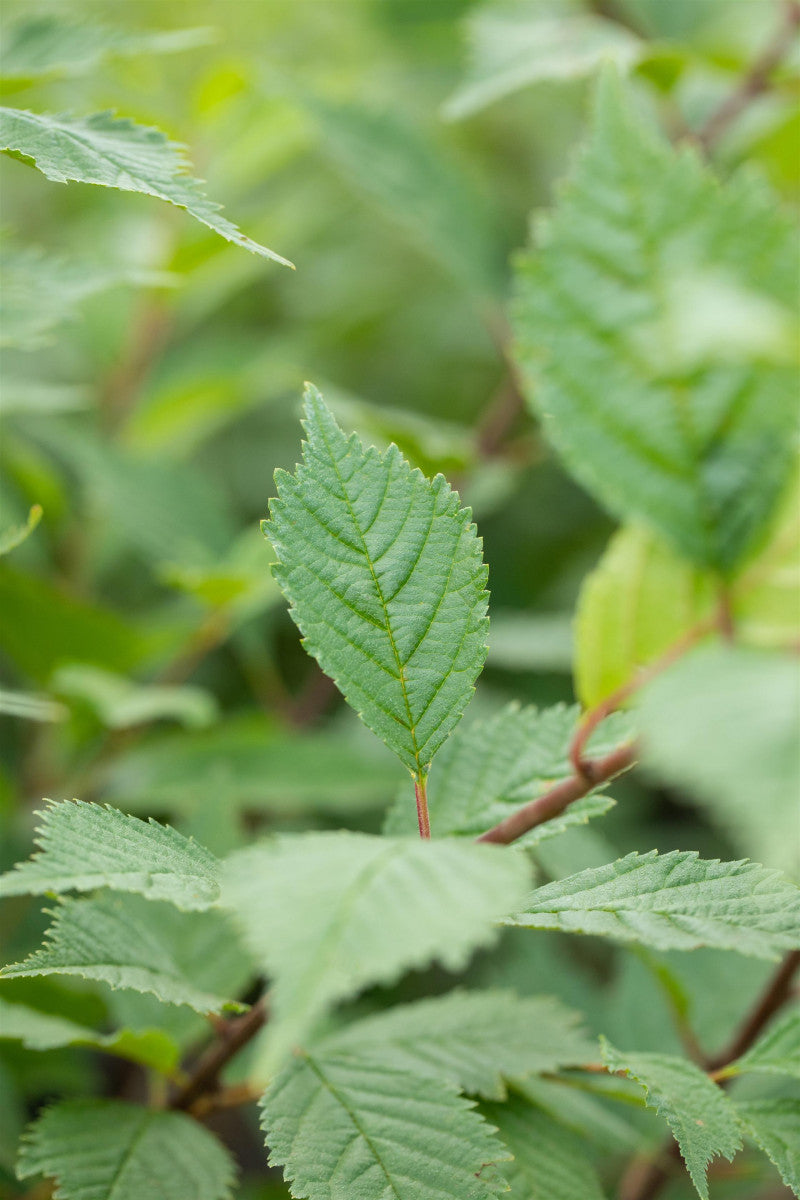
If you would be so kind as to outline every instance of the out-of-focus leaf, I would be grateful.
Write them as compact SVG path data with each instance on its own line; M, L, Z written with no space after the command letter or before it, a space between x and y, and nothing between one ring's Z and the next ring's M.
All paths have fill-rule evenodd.
M25 692L0 689L0 713L29 720L48 722L65 720L69 715L69 710L63 705L48 697Z
M223 901L235 914L252 955L273 979L267 1060L272 1067L294 1045L302 1041L328 1008L373 983L391 983L405 970L438 961L451 970L461 970L477 947L494 941L496 922L514 906L530 875L525 857L509 850L469 843L382 838L353 833L281 836L232 854L228 859L223 880Z
M192 977L198 968L193 959L194 929L201 923L221 937L231 938L230 926L220 915L209 913L180 913L169 904L148 901L139 896L105 893L90 899L62 900L57 907L43 947L21 962L2 968L0 978L21 978L45 975L71 975L104 983L113 988L127 988L154 995L165 1004L187 1005L202 1014L240 1007L228 997L213 994L196 985Z
M91 392L87 385L45 382L14 375L4 371L2 381L2 392L0 396L0 411L5 415L12 413L70 412L87 408L91 402Z
M722 279L728 292L747 296L747 310L791 311L795 301L796 234L765 187L745 175L720 185L692 150L677 151L655 137L635 113L632 95L610 71L601 76L590 139L552 217L541 227L538 250L520 259L516 324L518 347L531 398L550 438L578 479L617 515L650 523L693 562L730 574L760 534L790 474L797 417L796 373L792 365L764 354L763 331L757 348L739 337L732 346L713 333L714 311L691 314L701 328L690 362L683 360L673 325L676 310L690 311L679 290L688 277Z
M655 1107L668 1123L677 1141L698 1194L708 1200L707 1168L712 1159L718 1156L731 1160L741 1147L741 1138L735 1110L726 1095L699 1067L687 1060L663 1055L622 1053L605 1043L603 1057L610 1070L624 1072L634 1077L646 1091L648 1106Z
M133 892L154 900L168 900L184 911L206 909L219 898L218 862L210 852L166 825L144 821L115 809L75 800L48 804L34 838L38 849L31 859L0 876L0 896L88 891L103 887Z
M0 531L0 556L7 554L25 541L38 525L41 519L43 512L41 505L36 504L30 508L27 520L24 525Z
M218 712L215 699L209 692L194 686L153 685L139 684L101 668L82 664L71 664L59 668L52 677L51 686L59 696L79 699L89 704L108 728L122 729L162 719L173 719L191 728L200 728L213 724Z
M800 470L798 470L777 510L764 544L744 567L731 586L730 605L738 640L750 645L765 647L786 648L800 643Z
M155 196L181 208L226 239L257 254L288 266L294 266L288 260L242 234L201 191L198 182L187 173L188 165L181 146L171 142L161 131L106 112L85 117L57 116L0 107L0 150L37 168L49 179L64 183L75 181Z
M800 793L800 672L793 656L723 645L701 648L682 659L644 689L637 708L637 721L642 732L641 760L658 778L690 793L737 843L770 866L778 866L793 873L798 871L797 798Z
M526 927L596 935L623 942L635 941L659 949L694 949L704 946L727 949L762 958L775 958L783 951L800 947L800 890L779 874L753 863L700 859L696 852L675 851L660 855L655 851L642 855L635 852L602 868L592 868L537 889L530 895L523 910L507 923Z
M225 608L233 619L240 620L255 615L280 597L280 590L269 569L272 553L258 525L254 525L233 541L227 553L215 561L200 565L185 565L178 563L165 563L159 572L165 582L179 590L188 593L210 608Z
M643 44L635 35L618 23L594 15L565 13L561 15L542 14L520 6L505 10L486 5L468 19L469 63L465 80L443 105L443 115L451 121L467 117L506 96L537 82L569 80L591 74L605 61L612 60L622 68L632 65L642 52Z
M573 649L572 617L567 614L535 614L506 612L492 613L489 637L488 665L510 671L552 671L567 672L571 669Z
M147 1196L154 1200L230 1200L237 1170L230 1155L215 1136L185 1113L164 1111L111 1100L65 1100L47 1108L27 1130L23 1139L17 1170L19 1179L42 1175L57 1179L56 1194L64 1200L93 1200Z
M736 1075L748 1072L761 1072L790 1075L800 1079L800 1012L795 1010L787 1013L774 1022L746 1053L727 1067L725 1072Z
M800 1193L800 1098L778 1098L752 1101L734 1101L735 1110L742 1124L745 1135L760 1147L777 1168L784 1182L796 1195Z
M111 1034L103 1034L63 1017L39 1011L28 1006L7 1001L0 995L0 1039L18 1040L28 1049L43 1051L64 1046L84 1046L136 1062L168 1074L173 1073L178 1064L178 1051L173 1041L159 1030L140 1033L123 1029Z

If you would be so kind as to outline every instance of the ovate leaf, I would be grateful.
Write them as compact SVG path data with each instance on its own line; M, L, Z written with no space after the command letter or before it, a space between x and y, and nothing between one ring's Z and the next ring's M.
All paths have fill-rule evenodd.
M372 1063L384 1063L391 1068L438 1078L472 1094L498 1100L506 1098L505 1080L535 1073L546 1073L592 1061L596 1056L596 1042L580 1030L581 1017L550 996L522 998L505 991L468 992L457 991L444 996L400 1006L353 1024L324 1041L324 1048Z
M0 150L35 167L51 180L64 183L75 181L155 196L181 208L226 239L264 257L292 267L287 260L244 235L219 212L219 206L204 196L197 181L187 174L187 163L181 146L172 142L158 129L142 126L129 119L115 117L109 111L85 117L41 114L3 107L0 111Z
M516 1094L506 1103L481 1105L481 1111L491 1123L498 1128L499 1137L513 1155L513 1162L504 1167L504 1173L510 1185L508 1200L603 1200L604 1195L597 1175L585 1152L586 1141L547 1114L543 1109Z
M538 250L520 260L516 324L519 352L530 395L552 441L578 479L618 516L646 521L695 563L730 572L757 537L786 481L792 458L797 411L790 314L794 307L796 244L791 224L763 186L748 175L720 185L693 149L674 150L641 122L625 86L609 71L600 80L591 137L552 217L541 229Z
M262 1125L270 1151L270 1165L283 1166L294 1195L316 1200L406 1200L485 1200L504 1188L493 1166L510 1156L469 1103L446 1085L427 1077L332 1056L302 1053L271 1084L262 1101Z
M229 1200L237 1171L229 1154L211 1133L185 1114L144 1108L118 1101L98 1100L68 1100L47 1109L25 1133L16 1172L21 1180L39 1174L56 1179L59 1200L186 1200Z
M441 749L427 789L432 835L460 834L478 836L521 806L573 774L568 751L580 717L577 706L558 705L542 710L512 702L492 717L463 724ZM519 842L530 845L607 811L615 802L595 792L565 811L561 816L534 829ZM617 716L604 723L590 743L589 755L606 753L626 740L629 732L626 718ZM406 795L400 794L386 824L388 833L412 833L416 827L415 813Z
M159 1030L136 1032L125 1029L109 1034L103 1034L61 1016L45 1013L24 1005L10 1002L0 997L0 1039L18 1040L28 1049L43 1051L65 1046L83 1046L99 1050L171 1074L178 1065L178 1050L172 1039Z
M655 1107L668 1123L677 1141L696 1189L703 1200L708 1200L707 1166L717 1155L731 1160L742 1145L735 1109L723 1091L698 1067L687 1060L661 1054L630 1054L619 1052L605 1042L603 1059L610 1070L624 1072L637 1080L646 1091L648 1107Z
M726 1068L726 1073L738 1075L747 1072L762 1072L787 1075L800 1079L800 1012L794 1010L783 1015L759 1038L749 1051Z
M734 1103L745 1134L759 1146L774 1164L786 1184L796 1195L800 1194L800 1099L779 1098Z
M105 894L91 899L63 901L56 910L43 947L22 962L2 968L0 977L15 978L56 974L72 975L105 983L114 988L127 988L157 996L164 1003L188 1006L203 1014L237 1006L228 998L213 994L196 985L186 966L186 958L190 955L195 923L200 922L215 926L217 938L231 938L231 932L217 914L181 914L168 905L148 902L139 897Z
M512 851L464 843L383 838L353 833L320 834L278 837L235 853L226 862L222 898L233 910L251 953L272 979L270 1037L274 1058L305 1037L312 1023L332 1004L356 993L370 983L391 983L406 969L425 966L434 959L453 971L462 969L475 948L495 940L494 925L518 904L530 871L522 856Z
M776 958L781 951L800 946L800 890L777 873L749 862L724 862L700 859L696 852L673 851L662 855L652 851L642 856L635 852L607 866L586 870L533 891L524 908L509 924L604 936L620 942L637 942L662 950L707 947L734 950L753 957Z
M482 563L481 544L469 515L441 475L430 482L408 464L393 445L383 454L342 433L316 389L307 387L304 456L294 475L276 471L278 497L270 505L271 519L266 528L278 558L274 574L291 604L291 614L304 636L304 644L370 728L379 735L417 777L424 777L432 758L462 714L486 655L487 568Z
M219 897L218 862L209 851L167 826L123 814L119 810L75 800L70 802L51 803L41 815L42 823L37 830L36 844L41 848L33 857L0 877L0 896L90 890L101 887L138 893L150 899L168 900L183 910L208 908Z

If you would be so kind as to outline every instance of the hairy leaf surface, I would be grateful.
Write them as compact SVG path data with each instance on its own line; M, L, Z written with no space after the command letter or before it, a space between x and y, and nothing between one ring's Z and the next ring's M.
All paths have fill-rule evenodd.
M662 855L654 850L642 856L635 852L605 866L589 869L533 891L524 908L508 924L597 935L623 942L639 942L661 950L712 947L764 958L776 958L781 951L800 945L800 890L777 873L746 861L728 862L700 859L696 852L673 851Z
M272 977L270 1039L276 1057L306 1036L312 1023L331 1005L373 983L391 983L406 969L425 966L435 959L453 972L464 967L474 949L495 940L495 924L519 903L530 874L524 857L512 851L455 842L381 838L354 833L311 834L279 837L235 853L227 860L223 882L223 901L234 910L246 943L259 964Z
M0 150L35 167L49 179L61 183L82 182L155 196L181 208L226 239L257 254L288 266L292 264L274 252L247 237L219 213L219 206L204 196L197 181L187 174L187 163L181 146L172 142L158 129L142 126L127 118L118 118L108 111L85 117L43 114L3 107L0 111Z
M516 324L519 352L532 399L552 441L578 479L618 516L646 520L694 562L727 572L736 565L760 531L787 478L797 417L795 373L792 364L795 242L792 227L766 189L750 175L719 185L693 149L673 150L639 121L624 86L608 71L600 81L591 136L551 218L542 226L538 250L520 260Z
M237 1171L229 1154L211 1133L186 1114L144 1108L118 1101L98 1100L66 1100L46 1109L24 1135L17 1170L20 1180L41 1174L56 1179L59 1200L164 1200L229 1200Z
M316 1200L408 1200L483 1200L505 1189L493 1165L508 1159L509 1154L471 1105L446 1085L427 1077L332 1056L302 1053L270 1085L262 1101L262 1122L273 1166L283 1166L294 1195Z
M668 1123L677 1141L696 1189L703 1200L708 1200L707 1166L717 1155L731 1160L741 1147L741 1137L735 1111L728 1097L699 1067L685 1059L659 1054L631 1054L620 1052L604 1043L604 1060L611 1071L623 1071L634 1078L646 1089L648 1106L655 1107Z
M0 877L0 896L91 890L102 887L138 893L150 899L170 901L182 910L206 909L219 898L218 861L208 850L167 826L123 814L119 810L76 800L48 804L35 838L40 849L33 857Z
M274 573L291 606L291 614L304 636L304 644L370 728L379 735L417 777L425 774L434 754L461 717L486 654L487 569L482 563L481 544L469 515L441 475L430 482L408 464L393 445L383 454L342 433L316 389L306 389L304 460L293 475L276 471L278 495L270 504L271 519L265 528L279 558Z
M546 1113L543 1109L516 1095L504 1104L481 1104L481 1111L492 1124L497 1126L499 1137L513 1155L513 1162L504 1167L504 1173L510 1185L508 1200L603 1200L604 1196L597 1174L585 1153L585 1140Z

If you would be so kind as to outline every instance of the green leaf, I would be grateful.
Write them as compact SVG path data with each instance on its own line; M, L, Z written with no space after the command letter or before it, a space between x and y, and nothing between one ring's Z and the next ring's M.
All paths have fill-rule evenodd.
M605 61L612 59L623 68L636 61L642 45L638 38L618 23L592 15L542 15L523 9L505 11L488 8L479 9L467 23L470 57L466 78L444 104L442 112L446 119L458 120L476 113L500 99L536 82L569 80L591 74Z
M324 1053L344 1054L372 1064L383 1063L392 1069L434 1077L472 1094L495 1100L506 1099L505 1080L535 1073L546 1073L595 1060L597 1052L596 1042L580 1030L580 1016L550 996L520 998L510 991L454 992L444 996L396 1007L354 1023L322 1042Z
M662 855L654 850L642 856L635 852L605 866L586 870L533 891L522 911L506 923L532 928L553 929L608 937L623 943L633 941L662 950L707 947L734 950L753 957L774 958L782 951L800 945L800 890L777 873L752 863L700 859L696 852L673 851Z
M51 180L64 183L73 181L87 183L155 196L181 208L224 238L257 254L288 266L292 263L242 234L233 224L219 214L219 206L204 196L197 181L187 174L187 163L181 146L171 142L160 130L139 125L130 119L114 117L109 111L85 117L57 116L0 107L0 150L35 167Z
M796 424L796 386L788 324L794 306L796 243L792 227L765 186L744 174L720 186L693 149L673 150L640 122L626 88L608 71L600 81L590 140L539 239L539 250L520 259L515 323L520 357L529 392L549 437L579 480L618 517L647 521L693 562L729 573L757 538L785 483L794 454L792 433Z
M800 793L800 756L797 749L797 731L800 726L800 677L794 657L728 645L702 647L679 661L645 688L638 699L637 720L642 733L641 760L657 778L688 794L702 805L726 834L734 836L741 847L769 864L797 874L800 869L796 833L797 797Z
M732 582L730 603L738 640L747 644L767 648L787 648L800 642L800 467L794 475L776 512L764 544L744 566L740 575Z
M604 1194L595 1170L585 1153L585 1140L555 1120L539 1107L516 1095L504 1104L481 1104L481 1111L491 1124L497 1126L500 1138L513 1155L513 1162L503 1169L510 1186L509 1200L603 1200Z
M213 724L219 710L212 694L201 688L189 685L139 684L123 676L90 665L72 664L58 669L51 681L52 689L61 696L73 697L89 704L105 726L114 729L127 728L162 719L174 719L189 727L200 728Z
M800 1079L800 1012L791 1010L775 1021L746 1054L733 1062L725 1070L726 1074L737 1075L748 1072L762 1072L793 1076Z
M800 1099L780 1098L744 1102L735 1100L734 1105L746 1136L756 1142L776 1167L783 1181L796 1195L800 1195Z
M16 1171L20 1179L41 1175L55 1178L59 1200L162 1200L230 1200L236 1172L233 1160L217 1139L197 1122L182 1113L161 1111L110 1100L67 1100L50 1107L26 1130Z
M352 1061L347 1058L305 1052L296 1056L268 1089L262 1101L262 1125L270 1151L270 1165L283 1166L294 1195L316 1200L406 1200L484 1200L504 1188L491 1166L510 1157L468 1100L458 1097L450 1087L428 1077Z
M0 896L87 891L102 887L139 894L150 899L170 901L182 910L204 909L213 905L219 896L219 863L209 851L171 828L150 819L149 823L114 809L76 800L50 803L44 811L35 841L40 849L33 857L0 877Z
M146 901L140 897L103 894L95 898L62 901L54 913L44 946L22 962L0 969L0 978L16 978L56 974L73 975L105 983L114 988L128 988L157 996L164 1003L189 1006L200 1013L218 1012L232 1004L230 1000L197 987L183 965L189 956L196 922L201 921L220 938L231 937L230 927L216 914L179 913L169 905Z
M393 982L405 970L437 961L451 971L461 970L476 947L489 944L496 938L495 923L512 910L525 890L530 870L523 856L509 850L456 842L382 838L353 833L325 833L278 837L237 852L227 860L223 878L223 901L234 910L246 943L258 964L273 978L268 1063L305 1038L311 1026L332 1004L355 994L369 984Z
M7 554L26 540L39 524L43 511L41 505L35 504L30 508L27 520L23 525L10 528L0 532L0 556Z
M270 503L271 520L265 528L279 560L273 572L291 604L291 614L303 634L305 646L367 724L396 753L416 777L424 777L435 752L461 717L486 654L487 569L482 563L481 544L467 511L441 475L430 481L412 469L393 445L383 455L341 432L316 389L307 386L304 459L294 475L276 471L278 498Z
M441 750L429 780L428 803L433 835L461 834L477 836L574 772L567 754L580 717L577 706L558 705L542 710L512 702L489 719L474 721L460 727ZM573 825L587 822L591 817L604 814L615 803L609 798L595 793L567 809L563 815L532 830L517 844L532 845ZM616 716L602 726L591 742L590 753L604 753L626 740L627 718ZM416 827L414 810L405 795L399 795L387 823L387 833L412 833Z
M68 708L48 697L15 690L0 689L0 713L24 719L45 722L55 722L65 720L69 715Z
M65 1046L85 1046L135 1062L171 1075L178 1065L178 1050L172 1039L159 1030L139 1032L123 1029L111 1034L103 1034L60 1016L42 1012L28 1006L7 1001L0 996L0 1039L19 1040L28 1049L43 1051Z
M703 1200L708 1200L707 1166L717 1155L731 1160L742 1145L735 1110L722 1090L696 1065L681 1058L656 1054L631 1054L619 1052L602 1039L604 1044L603 1057L609 1070L624 1072L637 1080L646 1091L648 1107L655 1107L668 1123L677 1141L696 1189Z
M573 658L573 619L571 613L533 614L502 610L492 614L488 659L489 665L512 672L545 671L570 672Z

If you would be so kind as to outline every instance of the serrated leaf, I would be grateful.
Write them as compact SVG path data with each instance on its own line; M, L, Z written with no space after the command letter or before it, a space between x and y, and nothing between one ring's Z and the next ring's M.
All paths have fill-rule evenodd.
M780 1098L744 1102L735 1100L734 1105L746 1135L758 1145L774 1164L784 1182L796 1195L800 1195L800 1099Z
M203 1014L235 1006L230 999L209 993L196 985L183 964L196 922L216 923L217 936L230 938L230 930L217 914L180 913L169 905L146 901L140 897L103 894L94 899L63 900L53 914L53 921L47 932L44 946L22 962L2 968L0 978L16 978L56 974L73 975L102 982L114 988L127 988L157 996L164 1003L188 1006Z
M178 1064L178 1049L170 1037L158 1030L139 1032L123 1029L111 1034L104 1034L63 1017L39 1011L26 1005L9 1002L0 996L0 1039L19 1040L28 1049L43 1051L65 1046L81 1046L96 1049L172 1075Z
M792 342L787 323L795 301L793 229L766 188L747 175L719 185L693 149L673 150L641 123L627 89L608 71L600 81L590 139L552 217L542 228L538 251L520 259L515 323L521 362L529 391L547 433L577 478L618 517L647 521L692 561L729 573L758 536L785 483L793 456L792 433L797 423L795 369L769 340Z
M665 1118L677 1141L695 1187L703 1200L708 1200L707 1166L717 1155L731 1160L742 1145L735 1109L725 1094L699 1067L685 1059L659 1054L631 1054L619 1052L602 1039L604 1044L603 1053L604 1061L610 1070L624 1072L637 1080L646 1091L648 1107L654 1107Z
M432 757L461 717L486 654L487 569L482 562L481 543L466 511L441 475L430 481L411 468L393 445L383 454L342 433L316 389L307 386L304 459L293 475L276 471L278 498L270 503L271 519L265 528L279 560L273 572L291 605L291 614L304 636L304 644L366 724L387 743L416 777L424 777Z
M795 1010L786 1013L774 1022L746 1053L727 1067L724 1073L736 1075L748 1072L762 1072L793 1076L800 1079L800 1012Z
M522 911L506 923L533 928L554 929L606 937L622 942L637 942L662 950L707 947L732 950L759 958L776 958L780 952L800 945L800 890L778 873L746 861L728 862L700 859L696 852L673 851L662 855L652 851L642 856L635 852L605 866L583 871L533 891Z
M484 1200L504 1188L492 1166L510 1156L470 1104L446 1085L431 1078L339 1058L305 1053L295 1058L269 1087L262 1101L262 1125L270 1151L270 1165L284 1167L294 1195L316 1200L403 1200L412 1194L415 1200Z
M595 1170L585 1153L585 1140L555 1120L542 1109L516 1094L504 1104L481 1104L481 1111L492 1124L498 1127L499 1137L513 1155L513 1162L503 1169L510 1186L509 1200L603 1200L604 1194Z
M681 659L644 689L638 699L636 719L642 733L640 760L657 779L685 792L709 811L721 829L732 834L741 846L769 863L797 875L800 865L796 833L797 798L800 793L800 757L797 734L800 723L800 676L794 656L728 645L702 647Z
M505 1080L535 1073L554 1072L564 1067L590 1062L597 1056L596 1042L580 1029L581 1016L547 995L523 999L508 991L465 992L457 991L441 997L395 1007L347 1026L344 1030L325 1039L321 1046L325 1053L345 1054L370 1064L383 1063L393 1069L434 1077L469 1093L500 1101L506 1098Z
M52 803L43 811L35 840L40 849L33 857L0 877L0 896L87 891L102 887L134 892L153 900L167 900L184 910L209 908L219 898L219 863L208 850L168 826L124 814L116 809L76 800Z
M219 207L204 195L197 181L187 174L187 164L182 147L172 142L158 129L142 126L127 118L118 118L108 111L85 117L42 114L3 107L0 111L0 150L33 165L49 179L58 182L80 182L151 195L184 209L192 216L227 240L261 256L289 266L293 264L243 234L219 212Z
M495 923L515 907L530 875L524 857L510 850L484 854L496 848L456 842L382 838L353 833L322 833L279 837L233 854L225 864L222 901L234 911L245 941L255 959L272 978L268 1064L305 1037L314 1021L336 1002L353 995L370 983L392 983L403 971L436 960L452 971L462 969L474 950L495 940Z
M569 80L591 74L605 61L613 58L622 68L636 61L643 43L621 24L593 15L543 15L524 9L504 11L484 6L467 21L470 57L466 78L444 104L442 112L446 119L457 120L472 115L500 99L536 82Z
M233 1160L218 1140L197 1122L183 1113L154 1110L111 1100L67 1100L48 1108L27 1130L22 1143L17 1168L18 1179L41 1175L55 1178L59 1200L184 1200L229 1200L237 1172Z
M428 803L433 836L460 834L478 836L521 806L573 774L568 751L581 714L577 706L558 705L543 710L513 702L491 717L460 726L440 751L428 785ZM532 830L516 844L531 845L606 812L615 802L595 792L568 809L559 817ZM591 743L589 754L604 754L629 738L628 718L616 715L601 726ZM415 813L406 796L400 793L386 823L387 833L412 833L416 827Z

